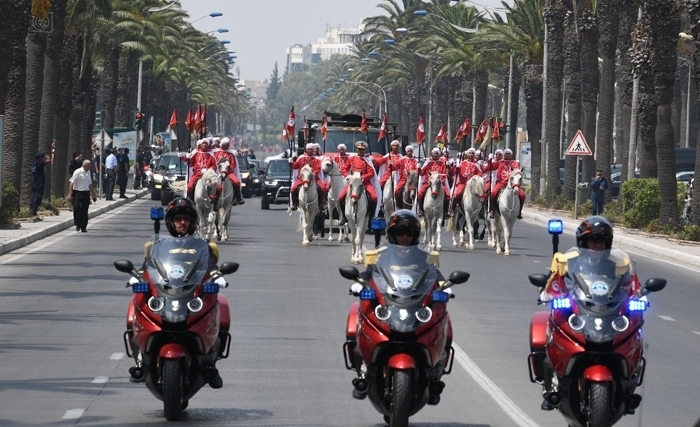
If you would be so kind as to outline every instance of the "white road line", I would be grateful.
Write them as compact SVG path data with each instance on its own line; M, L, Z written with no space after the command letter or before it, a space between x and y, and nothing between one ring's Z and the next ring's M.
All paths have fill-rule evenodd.
M668 321L675 322L675 319L670 316L668 316L660 315L659 317L664 320Z
M66 412L62 418L65 419L77 419L81 418L81 417L85 411L84 409L72 409L67 411Z
M121 360L124 358L125 354L126 353L114 353L110 356L110 360Z
M533 260L533 263L542 263L538 260Z
M452 345L455 351L455 357L457 361L467 372L495 401L516 424L521 427L539 427L537 423L533 420L506 395L469 357L454 341Z
M700 331L692 331L694 334L699 335L700 335Z
M647 254L624 248L625 252L636 255L645 257L657 261L669 264L674 266L679 267L695 272L700 272L700 270L696 267L686 265L674 262L666 259L658 258L654 258L655 254L647 253Z
M109 380L111 378L104 376L98 376L91 382L94 384L106 384Z

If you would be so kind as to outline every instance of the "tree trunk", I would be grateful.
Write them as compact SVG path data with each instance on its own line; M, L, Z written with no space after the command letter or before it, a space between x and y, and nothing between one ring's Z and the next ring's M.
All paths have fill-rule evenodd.
M585 139L594 156L585 156L583 163L583 169L582 178L583 182L589 182L595 174L596 167L605 171L605 165L597 164L594 159L596 155L595 141L598 106L599 77L598 48L599 35L598 24L592 10L591 0L585 0L578 20L579 24L581 53L581 80L586 83L582 85L582 105L584 114L583 133Z
M684 85L681 81L680 76L681 72L676 72L674 76L674 83L672 88L671 115L671 122L674 134L674 138L673 147L680 147L680 144L684 127L683 127L683 97Z
M698 47L698 42L700 39L700 26L695 25L691 27L691 34L695 42L695 47L692 59L693 63L695 90L695 95L696 105L700 106L700 50ZM691 196L692 198L691 209L693 213L691 220L693 224L700 226L700 201L700 185L695 184ZM700 21L700 8L694 8L690 14L690 19L694 22ZM695 176L700 177L700 157L696 153L695 170ZM696 121L700 122L700 107L695 110L695 117ZM698 137L700 137L699 131Z
M75 152L82 154L85 159L86 153L79 152L80 146L80 140L83 128L83 116L85 101L85 93L82 86L81 77L82 58L84 53L84 39L82 35L78 39L76 46L76 55L73 62L71 71L72 81L72 90L71 97L70 114L69 118L70 128L68 150L71 154ZM66 166L68 175L68 164Z
M104 114L103 129L113 129L115 126L115 114L117 99L117 93L119 74L119 63L120 49L118 45L112 45L107 48L104 54L103 89Z
M56 104L56 125L55 133L56 145L54 161L52 165L52 191L56 197L60 198L65 197L67 186L67 168L69 156L69 136L70 126L69 119L71 110L72 76L73 63L76 56L79 36L75 34L70 34L65 37L61 54L58 73L59 77L58 84L58 90Z
M632 106L633 82L634 78L631 55L630 51L632 47L632 29L637 21L638 9L633 0L622 0L620 6L620 28L618 36L619 65L618 72L619 79L618 83L621 89L621 95L620 99L622 104L621 143L619 146L620 152L617 157L622 166L621 173L621 182L620 193L618 197L618 205L621 209L622 203L622 185L627 180L628 170L629 150Z
M518 118L520 107L520 92L522 76L520 71L521 71L517 63L514 58L512 77L512 93L508 93L508 117L510 122L507 123L508 129L506 136L506 141L507 147L515 151L518 150L517 141Z
M483 119L487 119L487 113L486 108L488 93L488 74L484 71L476 71L473 76L474 82L474 88L476 92L475 103L476 101L475 116L475 124L479 125Z
M541 157L541 137L543 90L543 81L541 67L531 66L526 66L523 74L524 84L524 90L526 106L526 118L527 138L531 145L531 184L530 197L533 198L539 197L542 160Z
M545 139L547 146L547 168L545 197L549 202L553 201L554 197L562 192L559 175L559 167L561 155L560 141L561 129L562 88L564 64L564 24L565 12L563 4L557 0L546 0L544 14L548 36L548 46L547 55L548 63L547 86L547 111L544 112L547 123Z
M24 46L30 20L30 0L4 0L0 2L0 41L0 58L5 59L0 62L0 115L5 114L5 105L9 83L8 76L14 62L8 59L15 58L15 47L20 43Z
M567 13L565 24L565 56L564 69L567 107L568 118L567 123L567 146L574 136L582 128L581 85L580 58L580 46L575 24L576 16L573 10ZM563 193L567 200L573 201L576 194L577 164L578 156L567 155L565 158L565 173Z

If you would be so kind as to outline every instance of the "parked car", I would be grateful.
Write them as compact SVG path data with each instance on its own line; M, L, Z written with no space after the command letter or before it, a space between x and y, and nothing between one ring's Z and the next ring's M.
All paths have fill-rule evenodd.
M172 183L186 180L187 170L188 166L186 160L180 160L177 153L164 153L158 160L153 173L153 178L150 184L151 200L161 200L162 205L167 205L172 199L169 194L165 194L166 198L163 198L164 193L163 186L164 181Z
M267 165L265 177L262 188L261 207L264 210L269 209L270 204L285 204L289 203L291 181L290 180L290 165L287 159L271 159Z
M690 180L690 179L694 177L694 170L690 171L685 171L676 173L676 177L677 181L682 182L687 184Z

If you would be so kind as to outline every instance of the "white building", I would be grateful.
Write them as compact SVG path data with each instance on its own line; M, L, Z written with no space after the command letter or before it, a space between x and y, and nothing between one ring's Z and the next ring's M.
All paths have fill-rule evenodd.
M313 52L320 55L321 60L328 60L334 54L348 55L352 54L352 48L355 41L359 40L361 34L364 26L360 25L359 27L353 28L331 28L327 25L326 36L318 39L317 43L312 45Z
M296 44L286 49L287 59L287 73L298 71L303 71L305 65L314 65L320 61L319 55L314 53L311 45L306 45Z
M269 82L262 82L254 80L247 80L243 79L238 82L242 85L241 88L247 90L250 94L252 98L264 100L263 101L267 99L267 90L269 86Z

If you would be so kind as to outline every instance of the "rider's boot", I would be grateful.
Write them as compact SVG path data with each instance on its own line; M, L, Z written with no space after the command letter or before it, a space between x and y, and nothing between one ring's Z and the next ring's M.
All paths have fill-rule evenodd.
M517 218L519 219L523 219L522 215L522 211L524 207L524 201L521 197L520 203L520 207L519 212Z
M495 218L495 214L496 202L492 199L489 208L489 217L490 219L494 219Z
M375 213L377 205L377 202L374 201L370 199L368 201L368 214L370 217L371 218L375 217Z
M291 195L292 199L292 204L290 208L292 211L296 211L299 203L298 192L296 189L295 191L293 191Z
M240 186L234 185L234 196L236 199L238 205L242 205L246 202L243 199L242 195L241 188Z
M422 197L418 197L417 203L418 205L418 214L419 218L422 218L424 216L423 203L423 199Z
M343 226L347 224L348 222L346 217L345 216L345 199L340 198L338 202L339 202L340 209L339 216L339 226Z

